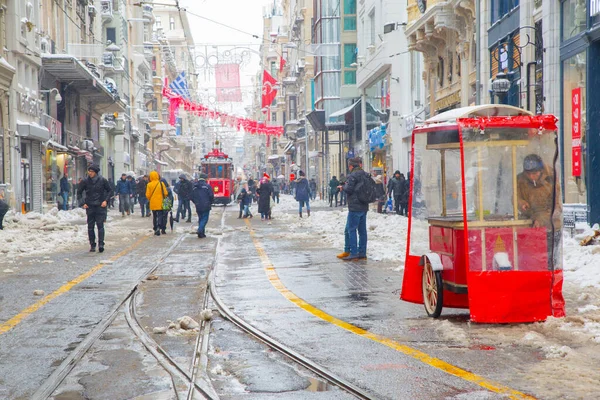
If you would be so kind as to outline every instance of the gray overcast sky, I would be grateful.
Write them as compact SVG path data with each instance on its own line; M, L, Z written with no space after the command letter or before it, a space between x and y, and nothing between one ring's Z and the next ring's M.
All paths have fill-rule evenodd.
M191 12L251 34L258 35L262 39L257 39L249 35L189 14L188 17L195 43L199 46L209 45L206 51L209 55L217 50L221 53L227 49L227 45L239 45L258 50L262 41L263 7L271 2L267 0L180 0L180 5ZM253 54L250 63L243 67L240 72L241 86L244 93L244 104L216 104L215 106L221 110L238 114L243 114L243 107L248 104L251 98L250 93L252 89L251 77L255 75L259 68L259 55ZM215 91L214 71L208 80L204 80L206 71L199 70L199 87L208 87L211 93ZM197 47L197 52L205 52L204 47ZM224 45L214 49L213 45Z

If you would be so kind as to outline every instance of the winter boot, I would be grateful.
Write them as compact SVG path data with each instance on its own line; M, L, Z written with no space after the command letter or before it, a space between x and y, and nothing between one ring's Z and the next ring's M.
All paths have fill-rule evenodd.
M242 217L242 211L240 211L239 214L238 219L241 219Z
M299 217L302 218L302 212L299 212Z
M310 217L311 213L310 215L310 210L307 210L308 217Z

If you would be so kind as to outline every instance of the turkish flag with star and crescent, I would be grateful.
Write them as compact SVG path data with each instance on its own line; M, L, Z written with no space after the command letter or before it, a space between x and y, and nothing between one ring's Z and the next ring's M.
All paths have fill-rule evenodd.
M264 108L270 106L275 98L277 94L277 90L273 86L277 83L276 79L271 76L265 69L263 72L262 96L262 100L261 107Z

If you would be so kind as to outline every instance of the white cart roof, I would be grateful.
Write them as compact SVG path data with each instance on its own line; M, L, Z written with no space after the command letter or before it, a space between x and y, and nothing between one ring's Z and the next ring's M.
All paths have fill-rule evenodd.
M463 118L488 117L500 117L524 115L534 115L531 112L514 106L499 104L489 104L485 105L481 105L464 107L451 110L441 113L425 121L425 125L447 123L456 123L456 119Z

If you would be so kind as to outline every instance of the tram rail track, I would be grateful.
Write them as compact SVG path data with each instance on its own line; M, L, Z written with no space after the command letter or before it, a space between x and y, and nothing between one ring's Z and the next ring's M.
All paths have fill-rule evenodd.
M123 309L127 324L135 336L171 377L176 398L180 400L176 379L183 381L187 385L186 400L193 400L198 393L204 399L215 400L219 398L211 387L204 387L196 382L198 375L200 348L206 347L205 339L210 328L210 321L201 321L200 328L196 339L191 363L189 371L169 355L167 351L154 341L141 325L137 317L135 306L140 284L143 282L159 268L164 260L179 246L188 233L187 232L180 235L152 266L143 273L125 297L100 324L95 327L86 337L62 362L42 384L32 396L31 400L45 400L51 396L101 336L111 325ZM210 295L207 286L203 301L203 308L207 307ZM221 239L218 238L216 250ZM216 259L216 252L212 260Z
M373 395L344 379L334 374L325 368L271 337L245 321L237 315L222 301L217 292L215 282L215 274L219 252L218 250L221 243L221 237L218 237L217 248L213 262L213 267L208 280L208 286L212 299L220 314L243 331L294 362L312 372L327 382L352 395L359 399L370 400L376 399ZM221 228L224 228L224 212L221 223Z

